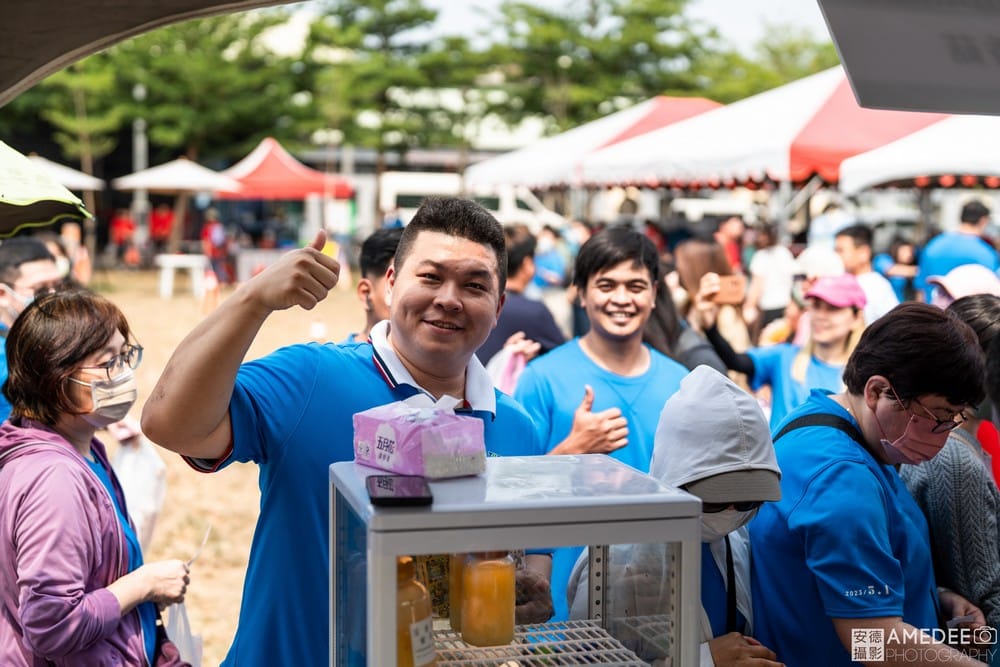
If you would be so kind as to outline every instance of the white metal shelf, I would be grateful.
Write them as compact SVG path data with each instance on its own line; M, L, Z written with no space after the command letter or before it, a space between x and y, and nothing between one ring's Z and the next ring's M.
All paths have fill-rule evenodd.
M459 634L449 630L440 630L435 633L438 667L522 667L570 665L614 665L620 667L649 667L645 663L615 639L594 620L556 622L536 625L516 626L514 643L501 646L477 647L464 643Z

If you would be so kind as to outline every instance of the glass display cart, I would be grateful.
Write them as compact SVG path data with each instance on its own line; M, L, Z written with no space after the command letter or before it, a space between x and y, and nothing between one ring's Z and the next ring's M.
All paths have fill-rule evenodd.
M339 667L365 665L384 667L396 664L396 572L398 556L589 545L589 619L518 627L514 643L497 647L471 647L440 623L434 625L438 667L456 665L549 665L590 664L691 666L698 664L698 622L700 611L700 500L604 455L488 458L484 475L432 482L433 505L416 508L372 507L365 489L365 477L383 472L351 462L331 464L330 525L330 664ZM617 571L608 567L609 545L662 545L670 561L667 603L655 617L635 617L626 609L610 609L604 595ZM632 649L638 645L659 647L657 660L640 659Z

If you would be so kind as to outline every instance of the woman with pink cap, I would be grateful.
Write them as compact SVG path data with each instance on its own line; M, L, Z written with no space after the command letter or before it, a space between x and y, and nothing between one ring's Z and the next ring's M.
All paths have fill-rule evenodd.
M807 311L810 315L810 332L804 344L785 343L764 347L750 348L745 354L737 354L715 326L719 307L712 299L719 289L719 276L707 273L702 280L696 300L696 311L708 339L729 369L746 374L752 390L756 392L765 387L770 387L770 423L773 427L790 411L805 401L811 389L841 390L843 369L865 326L862 311L866 303L865 293L851 274L819 277L805 293Z

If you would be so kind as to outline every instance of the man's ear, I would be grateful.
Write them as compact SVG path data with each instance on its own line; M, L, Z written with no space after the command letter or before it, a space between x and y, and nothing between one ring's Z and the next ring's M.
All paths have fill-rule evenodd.
M385 302L387 306L391 306L392 302L392 291L394 287L396 274L394 266L391 263L387 270L384 290L385 288Z
M864 400L866 404L870 409L874 410L879 398L884 394L890 391L891 384L885 376L875 375L869 378L864 387Z
M371 296L373 288L373 283L367 278L361 278L358 283L356 290L357 296L363 307L366 311L370 311L371 307Z

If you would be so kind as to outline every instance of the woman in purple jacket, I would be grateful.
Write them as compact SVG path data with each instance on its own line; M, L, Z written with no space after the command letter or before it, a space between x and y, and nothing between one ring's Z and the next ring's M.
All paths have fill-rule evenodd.
M10 419L0 426L0 663L9 667L52 665L182 665L172 643L157 640L157 604L182 602L188 581L188 566L178 559L145 564L125 504L123 493L95 431L125 416L138 395L132 370L140 363L142 348L129 342L130 329L122 313L108 300L89 292L77 290L42 295L29 305L11 327L6 343L9 377L2 390L13 407Z

